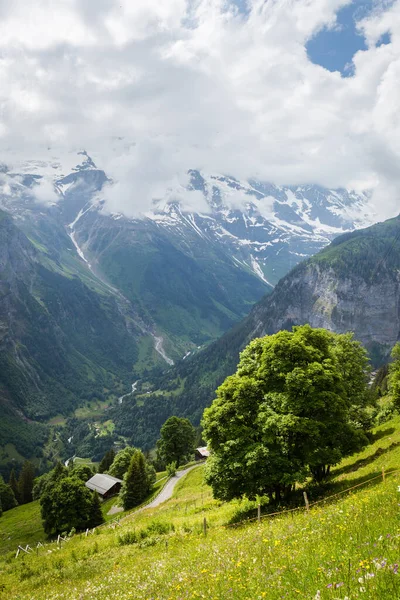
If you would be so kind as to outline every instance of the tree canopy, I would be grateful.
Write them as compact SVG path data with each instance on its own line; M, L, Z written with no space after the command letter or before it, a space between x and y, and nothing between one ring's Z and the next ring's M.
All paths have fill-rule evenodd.
M365 350L350 334L340 335L306 325L293 328L293 332L283 331L276 334L253 340L241 354L237 372L226 379L217 391L217 396L211 407L205 410L203 419L204 435L212 454L207 463L206 480L212 486L215 497L226 500L245 495L253 498L258 494L266 494L276 501L291 493L295 484L304 480L311 473L318 482L327 476L331 466L339 462L341 458L358 450L368 442L364 429L365 423L363 412L369 400L367 385L368 362Z
M90 479L94 474L93 468L87 464L76 464L78 465L73 465L69 472L70 475L75 477L79 479L84 483Z
M128 470L132 457L136 451L135 447L127 446L116 454L111 465L108 470L108 472L110 475L123 480L124 475Z
M160 438L157 443L157 449L159 457L167 464L175 462L178 467L181 464L193 453L196 436L196 432L193 426L188 419L175 416L170 416L162 426L160 432Z
M58 534L73 529L80 530L101 524L104 520L101 513L99 501L85 485L83 481L75 475L71 475L66 468L59 464L47 476L42 482L40 488L40 502L42 519L45 532L49 534Z

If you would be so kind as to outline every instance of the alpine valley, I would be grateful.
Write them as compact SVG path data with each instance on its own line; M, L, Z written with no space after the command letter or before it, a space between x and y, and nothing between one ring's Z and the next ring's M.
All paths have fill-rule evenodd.
M79 452L99 456L120 435L147 449L153 445L162 422L173 412L192 417L196 423L219 381L234 369L239 351L251 337L304 321L337 330L352 327L363 341L377 342L376 356L384 356L393 340L382 330L379 341L369 329L368 311L357 320L351 307L361 292L379 312L385 307L376 305L378 291L398 297L391 280L396 277L392 267L371 276L369 261L383 260L392 243L397 241L397 220L387 227L381 240L379 226L371 239L367 233L347 234L315 258L307 261L339 235L375 221L367 196L343 190L328 190L313 185L280 187L257 181L239 181L231 176L190 171L187 188L169 191L168 199L154 201L152 208L134 219L108 211L103 189L113 183L86 152L57 157L48 150L41 160L4 163L0 175L0 467L6 476L12 465L26 457L44 460ZM195 191L202 199L202 210L190 209L178 200L185 191ZM355 239L357 248L353 274L340 272L341 252L353 253ZM253 305L261 300L245 320ZM373 285L371 299L367 291Z

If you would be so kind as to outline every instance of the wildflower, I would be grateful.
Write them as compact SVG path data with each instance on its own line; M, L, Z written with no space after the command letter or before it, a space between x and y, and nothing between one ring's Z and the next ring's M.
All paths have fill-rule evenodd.
M321 600L321 595L320 590L317 590L317 592L315 596L314 595L314 600Z

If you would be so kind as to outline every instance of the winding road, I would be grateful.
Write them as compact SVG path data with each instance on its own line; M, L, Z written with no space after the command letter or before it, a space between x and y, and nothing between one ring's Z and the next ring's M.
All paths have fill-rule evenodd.
M130 514L123 518L123 520L129 518L142 511L150 508L154 508L172 497L173 491L177 483L181 479L186 475L192 470L204 463L200 462L198 465L194 465L185 469L181 471L177 471L175 476L171 477L165 485L157 496L148 504L142 507ZM116 514L123 511L122 507L113 506L110 510L108 514Z
M174 489L179 480L192 470L200 465L194 465L190 467L181 471L177 471L175 476L169 479L169 480L156 497L147 505L142 509L154 508L158 506L165 501L171 498Z

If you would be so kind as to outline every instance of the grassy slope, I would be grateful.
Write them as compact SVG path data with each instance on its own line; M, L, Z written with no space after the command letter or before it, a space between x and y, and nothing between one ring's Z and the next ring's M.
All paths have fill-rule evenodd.
M4 555L9 552L16 552L18 545L35 547L38 542L46 543L46 535L42 526L39 501L35 501L31 503L17 507L4 513L0 520L0 555ZM118 505L118 496L115 496L102 503L102 510L105 520L108 521L123 517L129 513L119 513L112 515L108 515L109 510L115 505ZM145 503L149 502L152 498L156 496L166 482L166 471L157 473L157 477L151 494ZM97 466L88 459L82 459L77 457L74 462L77 464L89 464Z
M23 556L15 560L10 553L0 564L0 577L4 587L3 598L36 599L69 598L109 598L162 599L205 598L251 600L261 598L314 598L319 590L321 599L342 598L400 599L400 576L395 565L399 562L399 474L388 476L383 484L381 478L337 499L319 504L307 515L303 510L273 518L264 518L260 526L253 524L237 527L223 527L241 508L240 502L222 504L212 499L210 489L202 483L202 466L192 472L178 484L173 498L161 507L129 516L116 530L106 527L90 538L76 536L58 552L53 544L35 556ZM377 428L374 443L362 453L345 461L337 467L331 493L352 486L381 473L382 465L387 471L400 465L400 417ZM166 535L151 534L139 544L119 546L118 537L130 532L144 530L153 522L173 524L175 531ZM209 523L208 537L202 535L202 522L205 515Z
M32 546L44 541L45 536L40 516L40 510L39 501L30 503L5 512L0 519L0 552L3 553L12 551L16 552L18 545L23 545L24 547L28 544Z

